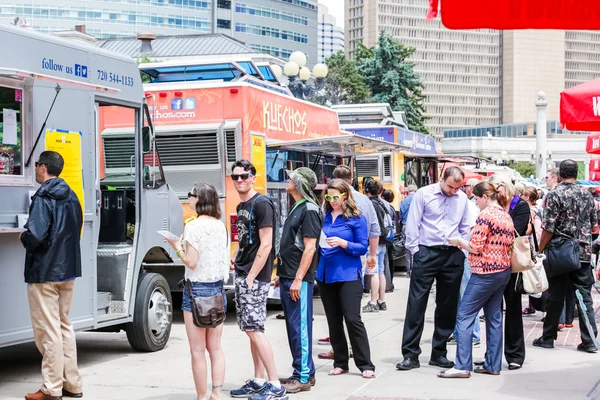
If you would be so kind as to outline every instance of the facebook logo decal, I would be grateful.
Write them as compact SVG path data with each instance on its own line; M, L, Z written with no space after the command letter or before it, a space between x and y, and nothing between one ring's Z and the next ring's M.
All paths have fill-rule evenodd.
M75 64L74 72L75 76L86 78L88 77L88 70L87 66L78 64Z
M172 110L182 110L183 102L184 101L180 98L176 98L172 100Z

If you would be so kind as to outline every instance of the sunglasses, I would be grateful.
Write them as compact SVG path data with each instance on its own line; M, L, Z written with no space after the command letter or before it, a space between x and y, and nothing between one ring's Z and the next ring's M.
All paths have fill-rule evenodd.
M335 195L331 196L329 195L325 195L324 197L326 201L337 201L341 199L346 193L342 193L339 195Z
M39 162L35 162L35 167L37 167L42 166L42 165L47 167L48 165L49 164Z
M190 192L188 192L187 196L189 200L191 197L193 197L197 198L198 196Z
M233 181L237 181L241 178L242 181L245 181L251 177L255 176L254 175L249 173L247 174L231 174L231 177Z

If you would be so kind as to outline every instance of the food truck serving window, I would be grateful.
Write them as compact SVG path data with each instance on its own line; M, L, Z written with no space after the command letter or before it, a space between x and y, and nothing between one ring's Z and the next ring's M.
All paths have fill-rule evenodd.
M21 108L23 93L21 89L0 86L0 182L4 176L23 176L22 132L22 117Z

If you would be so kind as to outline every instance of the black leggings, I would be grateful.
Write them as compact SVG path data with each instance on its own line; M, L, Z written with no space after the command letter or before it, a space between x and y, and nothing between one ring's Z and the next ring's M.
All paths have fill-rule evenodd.
M331 345L334 353L334 367L349 370L349 354L348 345L343 325L345 321L353 351L354 360L357 367L361 372L367 370L375 371L375 367L371 361L370 354L370 347L367 332L361 318L361 302L363 290L362 281L358 280L346 282L326 283L318 282L318 287L323 304L328 324Z

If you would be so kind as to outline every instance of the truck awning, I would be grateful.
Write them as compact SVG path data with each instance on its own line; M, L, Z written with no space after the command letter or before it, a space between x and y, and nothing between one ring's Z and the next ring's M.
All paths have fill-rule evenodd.
M342 157L382 152L390 152L402 150L404 147L400 145L360 136L356 135L341 135L336 136L317 138L303 139L291 141L267 140L267 146L276 149L324 154Z

